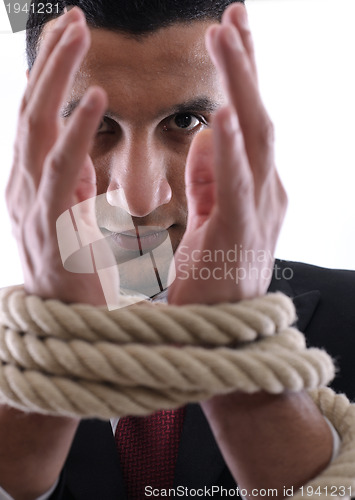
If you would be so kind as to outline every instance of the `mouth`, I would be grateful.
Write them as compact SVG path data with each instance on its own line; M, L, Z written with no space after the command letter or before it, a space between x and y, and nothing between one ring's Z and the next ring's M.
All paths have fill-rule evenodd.
M132 252L137 252L142 255L158 247L165 241L168 236L168 230L158 227L149 226L149 227L139 226L134 229L120 232L112 232L104 229L103 232L106 237L108 236L113 243L124 250Z

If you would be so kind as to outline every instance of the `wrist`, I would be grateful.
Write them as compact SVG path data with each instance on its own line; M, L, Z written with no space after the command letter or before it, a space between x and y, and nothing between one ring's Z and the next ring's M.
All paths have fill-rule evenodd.
M25 279L24 288L27 294L31 295L35 295L45 300L51 299L60 301L67 304L74 303L83 303L95 306L102 306L106 304L105 297L97 274L87 275L80 275L70 273L64 270L60 274L51 272L44 274L40 277L28 279Z
M282 495L283 487L299 487L318 474L327 466L332 456L333 442L329 427L322 415L305 392L297 393L288 392L278 395L267 394L262 392L251 395L236 393L215 397L201 405L224 458L233 476L240 486L250 491L254 488L258 489L271 488L278 490L278 495Z

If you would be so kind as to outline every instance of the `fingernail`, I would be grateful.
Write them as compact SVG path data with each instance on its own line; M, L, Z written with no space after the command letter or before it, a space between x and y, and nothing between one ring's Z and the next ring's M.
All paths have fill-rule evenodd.
M223 29L225 29L225 38L230 48L234 49L243 50L243 45L240 36L238 32L234 27L230 26L227 26Z
M219 31L220 27L221 26L214 25L210 27L209 27L207 31L207 37L213 42L215 40L217 32Z
M64 34L61 40L61 44L64 46L69 45L75 40L78 39L78 34L76 29L74 29L78 27L77 23L71 23L64 33Z
M74 20L75 16L74 16L69 13L72 8L71 6L68 11L67 8L68 7L64 7L62 15L58 19L58 26L64 27L68 25Z
M87 93L86 93L82 99L81 98L80 105L83 109L84 108L89 111L94 111L92 110L96 109L97 101L95 94L92 93L94 92L89 92Z
M238 20L239 22L239 26L244 29L247 30L249 30L249 26L248 15L245 7L242 9L241 9Z

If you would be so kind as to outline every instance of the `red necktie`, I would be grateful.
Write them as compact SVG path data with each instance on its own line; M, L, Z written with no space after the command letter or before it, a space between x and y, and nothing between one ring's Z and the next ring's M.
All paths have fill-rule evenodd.
M145 491L146 485L158 490L173 488L174 474L184 416L185 408L175 410L162 410L148 417L126 417L119 420L115 434L115 439L119 453L122 472L128 500L141 500L146 498Z

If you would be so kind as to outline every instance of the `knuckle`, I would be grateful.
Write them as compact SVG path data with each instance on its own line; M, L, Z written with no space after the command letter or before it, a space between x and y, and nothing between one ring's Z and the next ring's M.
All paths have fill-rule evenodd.
M243 52L237 53L234 55L238 57L238 77L241 81L249 79L251 74L252 74L249 59L247 54L244 50ZM230 71L232 71L234 66L230 66Z
M10 186L10 184L9 183L6 187L5 192L5 200L7 209L11 219L14 214L12 199L12 190Z
M29 97L29 93L28 89L27 89L24 94L21 100L19 111L20 116L22 116L27 108L28 104Z
M277 199L278 199L281 206L287 206L288 202L288 198L287 193L276 168L275 166L274 169L276 181L275 184L276 189L276 193Z
M238 148L244 148L244 135L241 127L238 121L234 123L233 132L233 137L234 141L237 145Z
M21 218L20 211L18 206L14 201L12 195L8 194L6 197L6 205L9 218L10 219L12 228L14 235L17 234L18 227L20 226L21 222Z
M259 136L259 140L258 140L260 147L264 150L268 150L273 149L274 144L275 140L275 132L274 125L271 120L268 118L267 119L263 121L260 127Z
M31 106L28 106L24 114L24 127L26 131L30 134L40 135L41 139L49 133L54 127L55 123L53 122L53 118L50 118L44 110L35 109L31 109Z
M26 129L27 129L29 133L37 133L42 130L45 130L45 125L43 117L38 114L39 113L31 112L27 112L25 116Z
M246 48L249 53L249 55L254 54L254 43L251 31L249 30L251 29L246 28L245 30L244 28L243 34L244 44Z
M31 160L32 156L39 158L47 154L50 149L52 148L58 133L58 129L57 122L52 119L45 111L34 110L33 113L28 107L20 117L18 124L17 135L17 141L20 147L25 153L31 152L31 158L27 158L27 160ZM23 152L20 156L24 157Z
M8 181L5 188L5 200L8 211L10 215L13 210L14 206L15 206L14 199L16 196L16 191L18 191L18 188L19 184L16 180L16 169L14 165L13 165Z
M246 153L246 147L244 133L241 126L237 120L233 123L230 133L230 144L231 150L237 157L242 154L243 155L247 154Z
M6 203L9 203L12 197L12 193L13 189L12 190L13 183L11 182L12 180L12 176L10 176L10 178L5 188L5 199Z
M54 41L58 40L59 36L63 33L63 26L62 24L57 22L48 33L48 40L46 44L43 44L42 50L43 54L47 57L50 51L51 46L53 42Z
M278 214L276 218L280 225L281 225L285 217L288 205L288 197L286 192L277 174L276 189L273 190L274 194L273 198L274 200L270 207L271 211L275 214Z
M284 188L281 183L280 190L280 195L279 193L280 201L280 205L284 212L286 212L288 205L289 201L288 196L285 189Z
M254 189L253 183L245 176L238 176L238 180L237 178L234 188L234 189L238 196L238 198L243 200L251 197L253 193Z
M62 150L58 151L56 151L51 154L48 159L48 167L49 173L50 175L55 177L59 175L60 175L63 170L63 165L64 165L68 162L68 158L66 156L65 152Z

